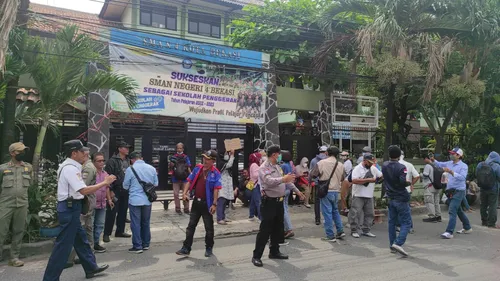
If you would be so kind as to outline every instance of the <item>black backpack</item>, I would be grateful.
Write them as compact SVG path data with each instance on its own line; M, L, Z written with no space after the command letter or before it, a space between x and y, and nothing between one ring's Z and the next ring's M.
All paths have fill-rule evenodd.
M175 179L182 181L186 180L187 179L189 175L188 174L187 164L185 156L183 157L176 157L176 160L174 164L173 173L175 177Z
M432 184L434 188L435 189L437 190L442 189L446 187L446 184L445 184L441 182L444 172L443 168L436 166L438 165L432 164L431 165L433 168L433 179Z
M482 162L483 166L482 164L476 171L477 177L477 182L478 186L482 189L488 190L494 188L496 183L496 176L492 166L484 162Z

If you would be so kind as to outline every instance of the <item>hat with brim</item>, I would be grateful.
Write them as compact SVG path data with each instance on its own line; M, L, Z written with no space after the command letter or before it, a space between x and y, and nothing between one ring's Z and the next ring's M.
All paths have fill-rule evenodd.
M449 151L450 154L455 155L459 155L461 158L463 155L463 150L462 150L459 148L454 148L453 150Z
M326 146L321 146L319 149L320 152L326 152L328 149L328 147Z
M23 143L19 142L15 142L17 143L12 143L9 147L9 152L11 153L16 151L21 152L26 150L30 148L28 147L26 147Z
M123 141L122 141L117 143L117 147L120 148L124 147L129 148L132 146Z
M370 164L374 164L375 163L375 159L373 155L371 154L366 154L363 156L363 160L369 162Z
M213 150L209 150L202 154L202 155L205 159L214 160L218 159L217 158L217 152Z
M65 151L80 151L84 152L85 151L89 151L89 149L83 145L83 143L79 140L72 140L65 142L63 145Z

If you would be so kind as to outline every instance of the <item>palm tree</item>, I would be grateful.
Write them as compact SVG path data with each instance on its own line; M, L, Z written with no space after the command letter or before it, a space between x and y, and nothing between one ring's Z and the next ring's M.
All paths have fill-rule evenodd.
M5 68L5 63L6 55L8 50L9 42L9 35L11 30L14 26L16 19L19 4L21 0L12 0L8 1L3 1L0 5L0 73L1 75Z
M26 46L22 56L35 83L40 97L40 102L31 109L38 117L40 124L37 141L34 151L33 164L36 173L38 169L43 144L47 130L53 121L57 119L63 106L79 97L84 96L90 92L102 89L113 89L124 95L130 106L134 106L136 98L135 91L137 85L135 81L128 77L107 71L100 71L96 73L88 73L88 62L107 63L102 55L103 45L84 34L79 34L76 26L67 26L56 33L56 39L49 39L31 38Z

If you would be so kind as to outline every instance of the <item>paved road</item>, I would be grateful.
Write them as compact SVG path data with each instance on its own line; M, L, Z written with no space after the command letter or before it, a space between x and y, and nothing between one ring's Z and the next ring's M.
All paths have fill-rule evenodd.
M438 235L444 231L446 221L439 224L425 224L421 222L422 216L414 217L416 233L409 236L405 249L412 255L408 259L389 253L386 223L376 225L373 230L377 237L356 239L349 237L337 243L331 243L320 241L323 231L321 227L309 227L297 231L295 239L290 240L290 245L281 249L291 257L288 261L276 261L263 258L264 268L255 268L250 261L256 235L217 239L213 257L208 259L203 256L204 250L203 241L199 240L195 242L190 258L180 258L173 253L180 247L179 243L165 242L154 244L151 250L139 255L127 253L125 247L116 248L105 254L97 254L98 262L110 264L110 268L106 274L96 280L116 281L141 280L215 280L219 281L228 280L371 280L406 280L466 280L491 281L500 279L500 231L492 230L474 225L474 233L466 235L456 235L454 240L441 240ZM24 267L18 269L0 265L0 280L7 281L41 280L46 263L47 257L40 256L28 259ZM78 266L65 270L60 280L85 280L82 268ZM478 213L470 214L471 220L476 223L480 221Z

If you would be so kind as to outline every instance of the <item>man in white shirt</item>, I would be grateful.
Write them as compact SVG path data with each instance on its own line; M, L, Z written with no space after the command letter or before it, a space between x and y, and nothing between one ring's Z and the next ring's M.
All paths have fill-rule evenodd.
M361 227L363 235L369 237L377 237L370 232L374 217L374 208L373 199L375 184L378 180L382 178L382 173L375 167L374 162L375 164L374 156L370 154L365 154L361 163L355 167L352 173L352 199L351 208L349 212L349 221L351 229L351 234L355 239L360 237L358 230L361 216L363 216L364 221Z
M413 192L414 188L414 184L419 180L420 176L416 169L415 169L414 165L404 160L404 153L402 150L400 158L399 163L404 165L407 168L406 181L412 184L406 187L407 191L411 194ZM413 225L413 221L412 223L412 227L410 231L410 233L414 233ZM399 227L399 225L397 222L397 226Z
M86 161L85 151L87 150L79 140L73 140L64 143L64 149L68 158L61 164L58 171L57 208L58 218L61 231L56 240L44 274L43 281L58 281L73 247L76 251L86 274L87 279L91 278L105 270L109 267L108 265L98 266L87 239L86 233L81 224L80 217L84 203L84 196L90 194L94 193L101 188L109 185L116 180L115 176L107 176L103 182L88 187L83 180L82 173L82 164Z

